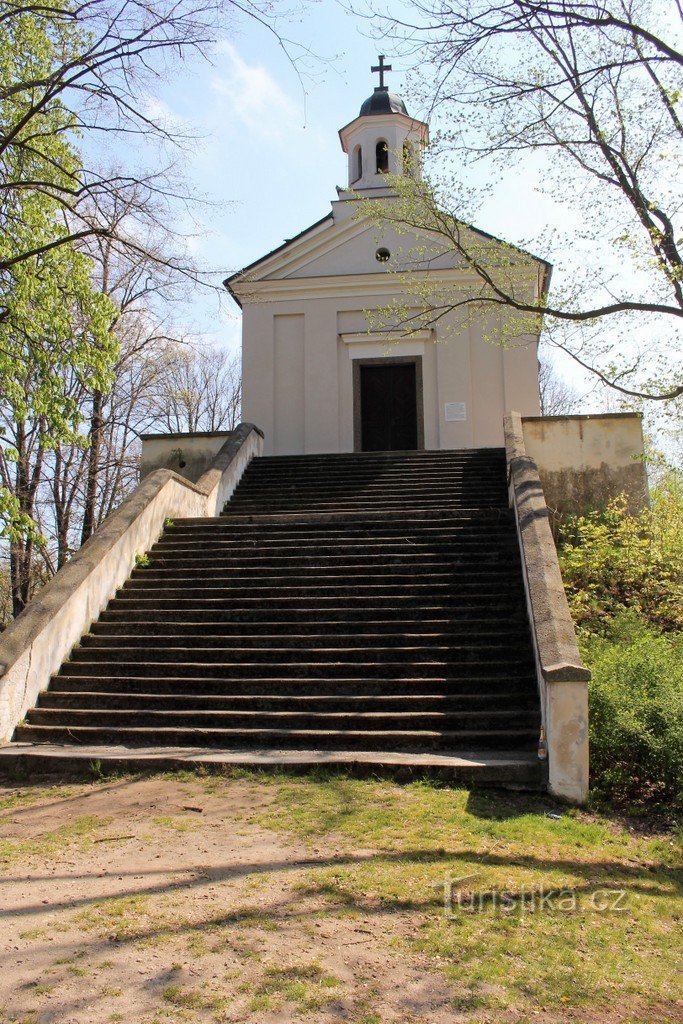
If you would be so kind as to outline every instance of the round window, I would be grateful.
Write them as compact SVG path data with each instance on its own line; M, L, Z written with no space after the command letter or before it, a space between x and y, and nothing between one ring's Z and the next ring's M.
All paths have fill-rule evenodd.
M381 247L383 248L378 248L375 254L376 260L379 262L386 262L390 259L391 253L387 248Z

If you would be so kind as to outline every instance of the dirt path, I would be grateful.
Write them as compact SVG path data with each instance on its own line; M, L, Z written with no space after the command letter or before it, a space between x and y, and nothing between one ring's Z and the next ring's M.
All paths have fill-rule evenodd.
M446 978L433 958L418 954L404 940L420 930L420 915L370 896L362 908L311 882L311 872L372 858L375 851L326 839L303 843L260 826L257 821L277 797L277 788L239 779L214 784L202 779L175 780L164 777L67 786L52 789L0 788L0 908L3 918L0 940L0 1022L83 1024L120 1021L159 1024L184 1021L240 1022L345 1021L360 1024L502 1020L500 1015L479 1015L464 997L465 988ZM586 1015L540 1014L505 1014L504 1020L598 1020ZM641 1017L651 1022L683 1016Z
M6 1020L78 1022L204 1020L285 1022L302 1013L369 1023L381 1020L453 1020L451 989L424 962L392 952L384 920L350 914L332 915L319 899L311 899L297 889L312 867L332 862L339 850L297 848L245 820L273 799L273 792L236 780L221 795L208 793L201 784L153 779L94 786L75 786L67 793L15 808L5 821L4 837L25 842L27 850L8 876L0 877L1 905L5 915L0 948L3 967L0 977L0 1003ZM391 934L413 927L409 914L392 916Z

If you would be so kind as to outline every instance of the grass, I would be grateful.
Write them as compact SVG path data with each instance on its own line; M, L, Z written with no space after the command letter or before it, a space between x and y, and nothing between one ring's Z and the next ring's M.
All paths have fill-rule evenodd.
M148 897L141 895L129 895L98 901L76 915L79 926L85 931L94 931L101 935L113 934L115 940L120 941L137 937L141 932L143 935L149 904Z
M175 1007L192 1010L210 1010L215 1012L228 1009L231 1004L231 1000L223 994L215 992L206 984L197 988L184 988L178 984L172 984L165 987L162 992L163 999Z
M191 817L164 815L153 818L153 824L160 828L181 832L187 832L196 829L200 823L198 821L196 815Z
M271 1012L280 1009L284 1003L292 1003L299 1013L309 1013L319 1010L334 999L340 983L338 979L324 972L317 963L281 967L273 964L266 968L260 980L245 987L250 996L248 1005L251 1012Z
M381 1024L382 994L336 978L336 962L324 959L357 930L380 969L397 970L403 957L428 980L432 970L449 983L454 1012L473 1022L535 1019L538 1014L564 1020L565 1011L598 1020L618 1005L624 1020L674 1021L668 1010L683 993L678 970L681 906L680 838L670 824L563 806L543 795L469 791L422 781L406 785L320 773L313 777L241 771L220 776L185 773L172 790L176 802L179 784L188 788L188 804L205 800L206 816L188 816L190 827L227 830L233 838L245 831L256 854L242 877L233 876L230 854L225 850L225 875L190 876L189 888L169 867L166 889L135 893L106 898L66 913L79 932L78 949L52 963L65 965L64 978L98 977L101 994L115 999L118 986L128 986L119 956L133 945L141 958L153 950L155 971L168 963L153 1015L143 1017L145 1024L198 1019L225 1021L236 1008L251 1022L275 1012L287 1019L346 1012L350 1024ZM13 864L20 857L51 859L69 849L85 850L103 821L91 816L26 840L7 840ZM152 817L165 804L157 795L140 827L154 833L158 850L183 848L188 840L176 826L185 816ZM284 851L259 857L260 838ZM106 846L114 876L123 853ZM93 947L114 958L97 963ZM44 938L28 929L22 936L28 942ZM199 965L197 975L187 976L183 964ZM240 810L231 818L237 785ZM101 1019L114 1020L109 1003ZM52 984L44 973L37 985ZM315 936L330 932L326 944Z
M72 788L64 786L55 786L47 788L42 788L33 787L25 789L14 790L0 796L0 814L7 811L12 811L22 807L27 807L39 801L65 799L70 798L74 792Z
M57 829L26 839L0 839L0 870L9 868L16 863L31 859L51 857L74 848L83 849L90 845L93 838L110 820L91 815L85 815Z
M298 883L301 896L323 901L334 913L357 911L386 918L403 909L415 912L416 934L400 940L401 946L429 957L461 990L466 979L459 1009L512 1008L530 1000L541 1006L586 1006L613 999L615 990L628 997L673 1000L681 995L677 974L677 937L683 916L679 898L681 849L674 833L642 835L602 816L556 805L544 798L471 792L418 783L402 787L338 777L315 783L292 780L278 783L278 799L253 819L262 827L289 834L311 845L328 837L344 848L333 864L323 861Z

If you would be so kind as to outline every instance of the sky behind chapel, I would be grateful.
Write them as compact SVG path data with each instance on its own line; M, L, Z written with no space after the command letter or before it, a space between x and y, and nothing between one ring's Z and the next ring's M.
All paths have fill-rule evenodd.
M377 60L379 43L371 37L372 23L347 12L333 0L323 0L304 9L298 19L280 27L294 40L327 60L314 62L313 75L300 80L274 34L247 18L227 26L208 63L197 60L176 67L170 79L160 84L149 104L173 123L181 122L196 137L179 157L194 192L212 203L189 213L179 207L178 224L192 235L191 243L199 264L215 269L215 282L259 257L329 213L336 185L346 185L346 159L339 144L338 129L356 117L361 103L378 83L370 68ZM560 214L537 190L539 171L530 166L500 181L477 221L479 226L511 242L521 242ZM221 300L201 289L178 314L181 330L190 327L206 341L238 350L240 334L239 312L227 295ZM407 65L384 44L381 48L394 68L387 78L390 89L403 96L413 117L426 116L411 100L407 79Z

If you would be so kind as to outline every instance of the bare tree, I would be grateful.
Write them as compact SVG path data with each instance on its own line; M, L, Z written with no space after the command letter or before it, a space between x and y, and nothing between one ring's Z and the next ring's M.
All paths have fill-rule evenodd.
M119 326L120 356L115 369L113 387L107 392L93 391L74 381L74 397L83 411L84 428L80 441L60 444L47 454L36 513L41 532L49 541L40 551L50 576L62 566L80 545L137 485L140 449L139 436L153 427L153 400L158 384L159 362L163 355L160 341L147 334L144 323L135 324L129 317L125 326ZM92 445L95 428L97 432L96 446ZM97 459L93 458L93 447L97 450Z
M87 404L88 449L83 506L81 543L88 539L98 523L98 508L102 506L100 491L104 469L103 448L106 432L112 428L111 417L119 418L120 382L125 379L129 385L126 396L139 392L129 375L136 370L145 378L150 372L150 366L144 372L145 360L139 358L146 348L156 349L174 335L167 321L170 304L182 297L187 274L166 262L160 253L179 248L178 238L170 228L161 226L162 217L156 218L148 196L138 203L134 191L87 199L79 208L81 218L105 225L107 231L79 241L79 245L92 259L94 281L98 289L113 301L117 314L110 327L121 344L120 355L113 372L114 387L111 393L93 388ZM132 220L138 243L134 249L121 242L121 237ZM138 213L145 208L146 218L142 223ZM186 268L193 265L189 256L184 261ZM125 413L125 421L130 422L131 409Z
M548 354L544 352L539 359L539 392L541 416L566 416L576 412L580 404L580 399L576 391L560 376L554 363Z
M191 203L197 198L183 182L169 153L195 140L188 131L157 112L150 102L156 83L167 79L175 63L206 58L215 39L245 19L256 21L275 36L295 67L303 54L311 54L279 32L279 26L291 19L292 10L280 10L269 0L81 0L77 3L5 0L0 13L0 59L4 67L0 90L0 208L11 211L14 197L27 192L43 194L62 212L63 229L50 238L35 238L10 247L0 247L0 272L50 249L95 237L112 238L132 253L144 250L138 234L128 230L126 222L97 218L100 205L120 196L142 221L176 201ZM79 135L91 140L104 133L132 143L139 139L160 143L152 168L139 166L139 148L128 144L131 159L127 167L106 173L74 151L72 140ZM183 251L168 249L155 251L157 260L195 280L197 270L186 262Z
M46 447L38 424L2 422L14 438L21 456L16 462L0 462L0 473L12 472L12 488L18 487L14 475L18 474L23 502L37 524L37 533L10 545L8 552L14 615L23 609L37 587L66 563L82 542L85 518L89 516L94 530L132 491L139 480L140 435L152 431L220 430L233 428L239 420L240 386L239 363L231 354L148 335L149 324L129 317L121 343L121 353L111 391L101 394L97 473L92 477L91 446L93 392L82 384L75 373L69 384L70 397L83 408L84 428L79 438Z
M171 432L232 430L239 422L241 399L241 372L239 358L217 347L199 348L189 345L169 345L159 375L156 394L153 400L154 428Z
M683 91L683 53L679 44L682 10L675 0L408 0L403 20L392 11L384 18L384 32L405 55L419 54L419 97L442 121L438 150L466 167L487 166L509 176L517 158L531 152L541 159L546 188L580 213L575 231L560 242L576 261L574 273L532 297L514 288L514 276L493 274L466 222L472 185L447 169L426 198L429 230L441 231L444 243L478 275L480 307L503 306L517 314L544 317L550 341L566 350L575 361L627 396L666 400L683 393L680 363L680 334L683 315L683 255L681 247L679 171L683 146L683 127L680 108ZM610 319L610 340L596 329ZM438 225L434 209L450 211Z

